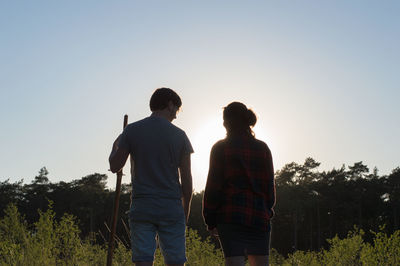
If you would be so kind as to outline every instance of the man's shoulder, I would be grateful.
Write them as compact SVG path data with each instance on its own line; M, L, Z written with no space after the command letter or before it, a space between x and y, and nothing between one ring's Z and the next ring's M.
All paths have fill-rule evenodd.
M170 122L170 126L172 129L173 130L177 132L177 134L182 135L186 135L185 131L180 128L177 126L171 123Z
M133 123L131 124L135 126L148 125L157 125L169 128L180 132L184 132L184 131L167 120L165 118L153 116L149 116L149 117L144 118Z
M149 117L147 117L140 120L138 120L127 125L124 130L124 134L125 134L131 137L136 136L134 137L146 135L150 132L154 130L154 124L150 121Z
M148 117L141 119L134 122L130 123L126 126L127 129L131 129L142 125L146 123L148 119Z
M168 124L171 124L167 121L164 121L163 119L151 116L149 116L131 123L127 125L127 128L131 130L133 129L137 129L144 128L142 129L150 128L156 126L167 126L168 128Z
M184 130L175 125L163 118L162 118L151 116L147 117L127 125L126 130L131 133L135 131L137 132L141 132L156 131L162 133L168 132L168 135L172 136L176 136L180 138L184 138L187 136Z

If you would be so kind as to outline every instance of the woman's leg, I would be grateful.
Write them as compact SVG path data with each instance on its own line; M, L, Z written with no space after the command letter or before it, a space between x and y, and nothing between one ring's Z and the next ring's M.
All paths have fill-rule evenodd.
M245 266L245 256L243 243L240 239L240 235L238 235L237 225L227 224L218 224L217 229L220 243L223 250L225 261L225 266Z
M245 264L245 257L243 256L234 256L230 257L225 257L225 265L228 266L244 266Z
M256 255L248 255L248 259L250 266L264 266L269 265L269 257L268 255L264 256Z
M268 223L267 230L266 232L260 232L252 235L262 236L262 237L256 240L252 245L248 247L248 260L250 265L253 266L262 266L269 265L269 255L270 243L271 227L270 223ZM252 255L254 254L259 254L257 255Z

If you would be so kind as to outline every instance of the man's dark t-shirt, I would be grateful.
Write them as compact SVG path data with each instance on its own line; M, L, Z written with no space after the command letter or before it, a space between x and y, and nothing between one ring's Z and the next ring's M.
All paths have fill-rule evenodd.
M146 216L159 216L172 215L175 211L183 212L181 202L182 192L179 180L179 174L178 170L181 159L183 155L194 152L192 146L185 132L164 118L155 116L151 116L144 119L128 125L120 137L119 147L129 150L131 159L132 197L131 213L133 210L133 216L146 218ZM171 210L171 208L176 208L179 210Z

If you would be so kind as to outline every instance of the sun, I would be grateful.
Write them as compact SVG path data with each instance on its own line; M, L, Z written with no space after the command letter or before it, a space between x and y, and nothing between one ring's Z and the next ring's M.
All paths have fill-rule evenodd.
M210 152L213 145L219 140L224 138L226 134L226 130L223 126L222 114L204 119L204 122L201 123L193 136L192 143L195 152L193 153L192 158L192 167L193 183L195 191L199 192L204 190L206 182L209 166L209 162Z

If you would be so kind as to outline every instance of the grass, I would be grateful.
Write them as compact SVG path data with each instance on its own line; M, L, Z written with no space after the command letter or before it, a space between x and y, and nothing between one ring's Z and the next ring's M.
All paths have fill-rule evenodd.
M18 211L15 205L11 204L5 209L5 216L0 219L0 265L104 265L106 260L107 246L97 244L93 234L84 240L79 237L80 231L77 225L76 217L65 213L58 222L55 218L55 214L50 203L49 207L46 212L39 211L39 220L32 225L27 224L23 217ZM275 250L271 249L270 260L271 265L400 265L400 230L390 235L385 234L383 226L379 232L374 232L374 240L372 244L363 241L364 232L356 228L349 233L346 238L341 239L337 236L328 240L330 247L326 250L322 250L318 252L308 251L297 251L285 258ZM189 228L187 232L187 253L188 261L186 265L224 265L223 255L220 249L216 249L209 239L202 241L196 231ZM117 242L114 254L113 265L131 265L131 251L120 242ZM158 248L155 255L155 265L164 265L161 253Z

